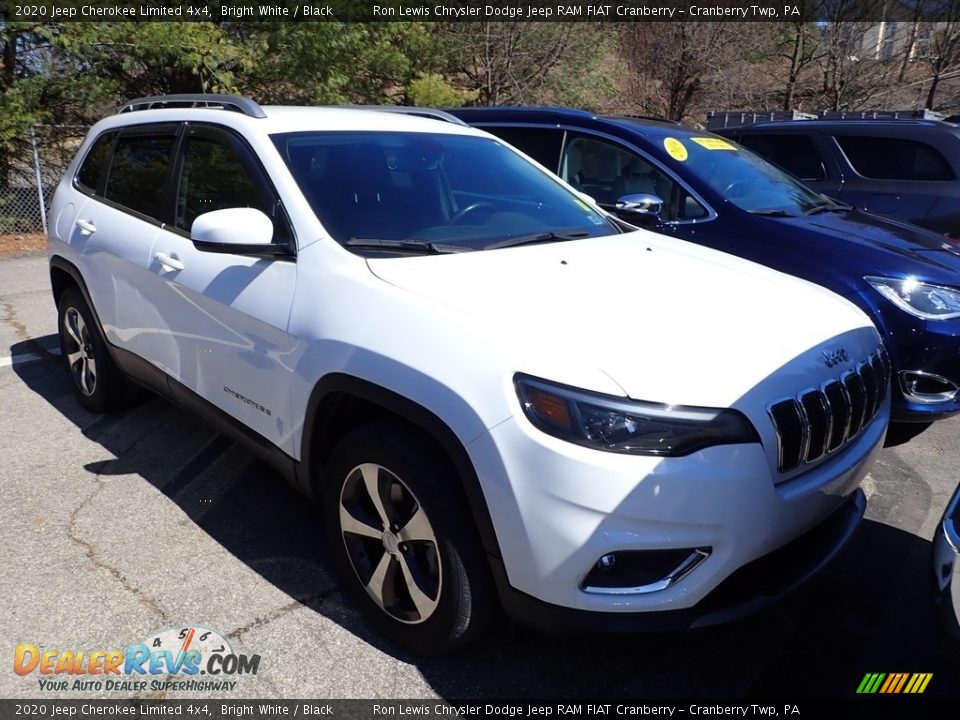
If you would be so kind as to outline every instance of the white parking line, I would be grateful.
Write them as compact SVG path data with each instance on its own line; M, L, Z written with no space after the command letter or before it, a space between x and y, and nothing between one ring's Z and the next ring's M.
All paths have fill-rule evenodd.
M0 368L11 367L15 365L23 364L38 361L44 359L44 356L34 353L23 353L15 355L0 357ZM51 354L59 355L59 349L50 349Z

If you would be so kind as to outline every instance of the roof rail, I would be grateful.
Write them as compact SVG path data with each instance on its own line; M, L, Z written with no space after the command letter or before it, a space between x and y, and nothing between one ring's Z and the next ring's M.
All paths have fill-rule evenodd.
M377 105L345 104L337 107L412 115L422 117L439 120L462 126L468 126L464 121L448 112L432 108L427 108L410 106L388 105Z
M818 119L815 114L795 111L711 111L707 113L707 130L718 129L749 126L762 122Z
M177 94L139 98L129 101L118 111L122 113L153 109L202 107L239 112L250 117L259 118L267 117L261 106L249 97L223 94Z
M680 121L660 116L641 114L621 114L619 117L631 120L645 120L661 122L679 126L683 126Z
M944 116L940 113L926 109L914 110L880 110L858 111L821 111L819 115L820 119L831 120L942 120Z

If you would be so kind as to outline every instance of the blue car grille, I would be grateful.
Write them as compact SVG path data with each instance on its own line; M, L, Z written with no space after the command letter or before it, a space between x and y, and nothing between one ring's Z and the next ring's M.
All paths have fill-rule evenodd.
M778 437L778 467L781 472L788 472L804 464L813 462L828 454L835 452L855 438L866 427L876 414L885 398L890 376L890 362L884 347L880 348L853 370L843 373L839 378L826 382L818 388L805 389L795 397L774 402L768 410Z

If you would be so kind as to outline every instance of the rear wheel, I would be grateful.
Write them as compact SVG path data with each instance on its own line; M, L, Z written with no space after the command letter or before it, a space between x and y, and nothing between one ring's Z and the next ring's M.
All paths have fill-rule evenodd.
M372 625L386 637L408 650L422 654L442 654L468 642L489 620L493 607L491 582L486 561L459 487L459 478L442 455L418 435L397 424L375 423L351 432L336 446L329 463L324 502L329 546L348 590L359 603Z
M58 305L58 330L61 353L70 379L73 392L80 404L92 412L103 413L120 407L131 397L132 393L129 383L113 362L91 312L80 290L74 286L64 291Z

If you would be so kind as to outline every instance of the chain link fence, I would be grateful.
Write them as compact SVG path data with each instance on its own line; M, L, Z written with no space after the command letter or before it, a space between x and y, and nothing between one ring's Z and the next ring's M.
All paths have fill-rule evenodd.
M46 212L55 190L67 167L80 145L88 128L84 126L61 126L39 125L32 128L30 132L14 139L6 155L0 155L0 237L36 235L45 234L49 219Z

